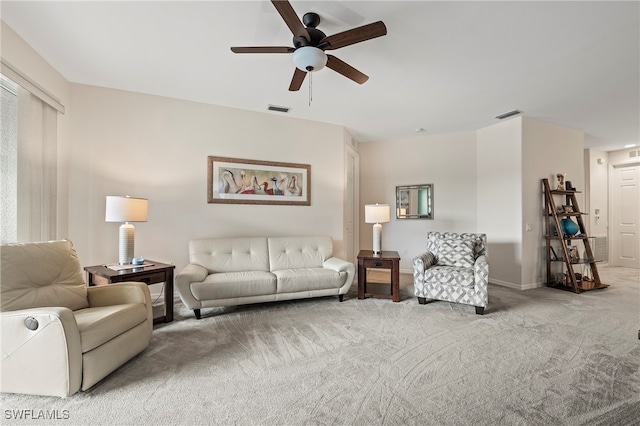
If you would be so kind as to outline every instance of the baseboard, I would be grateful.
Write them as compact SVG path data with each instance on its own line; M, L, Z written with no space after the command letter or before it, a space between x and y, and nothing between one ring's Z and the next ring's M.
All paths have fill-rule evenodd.
M489 283L517 290L528 290L536 288L544 287L544 283L536 283L521 285L509 282L493 279L489 279Z

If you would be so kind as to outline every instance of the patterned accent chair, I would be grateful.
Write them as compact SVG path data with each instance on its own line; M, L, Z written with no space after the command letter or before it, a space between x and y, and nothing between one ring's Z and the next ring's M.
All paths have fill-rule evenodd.
M426 304L427 299L447 301L475 306L476 314L482 315L488 303L488 287L489 267L486 252L486 234L452 233L428 232L427 237L427 251L413 258L414 282L414 292L420 304Z

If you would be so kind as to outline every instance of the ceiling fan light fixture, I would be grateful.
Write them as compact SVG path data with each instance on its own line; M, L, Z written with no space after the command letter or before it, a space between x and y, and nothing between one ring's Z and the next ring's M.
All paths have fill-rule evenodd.
M318 71L325 67L327 60L327 55L319 48L311 46L304 46L304 47L297 48L293 54L293 60L296 67L301 70L307 72Z

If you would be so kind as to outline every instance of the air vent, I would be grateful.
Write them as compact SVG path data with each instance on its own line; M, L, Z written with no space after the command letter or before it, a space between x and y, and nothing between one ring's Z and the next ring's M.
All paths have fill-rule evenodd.
M289 112L291 108L287 107L272 105L268 105L268 110L270 111L274 111L278 112L287 113Z
M498 119L503 119L517 115L522 113L522 111L518 110L512 110L496 116L494 117Z

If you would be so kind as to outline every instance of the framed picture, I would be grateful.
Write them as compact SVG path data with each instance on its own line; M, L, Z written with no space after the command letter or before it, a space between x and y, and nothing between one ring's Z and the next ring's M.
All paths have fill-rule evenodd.
M209 156L207 171L207 203L293 205L310 206L311 165L223 157Z
M573 206L569 205L563 205L563 211L566 213L573 213L574 211L574 210Z
M549 260L559 260L559 259L553 247L550 246L551 255L551 259Z

